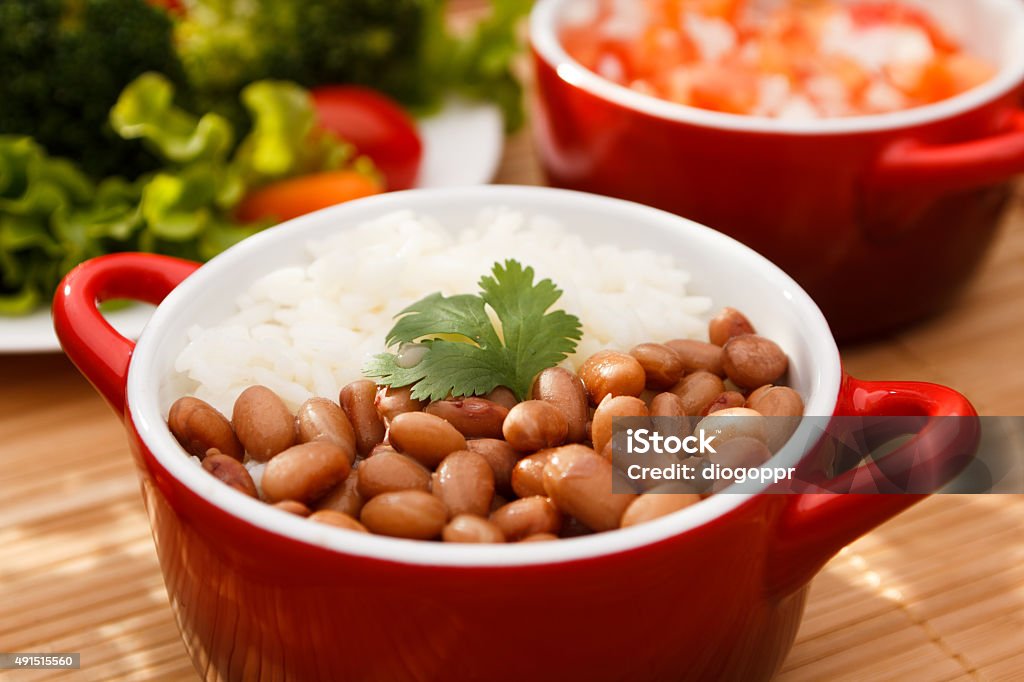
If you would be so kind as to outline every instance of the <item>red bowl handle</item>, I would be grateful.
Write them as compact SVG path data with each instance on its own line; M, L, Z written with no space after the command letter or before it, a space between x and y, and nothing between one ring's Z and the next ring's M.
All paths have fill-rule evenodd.
M125 411L125 391L129 362L136 343L120 335L104 318L97 308L98 303L112 299L128 299L158 304L182 281L200 266L195 262L159 255L139 253L119 253L92 259L81 264L68 273L60 284L54 297L53 312L54 327L62 347L71 360L117 413L122 416Z
M1004 129L1000 133L974 140L945 144L926 143L914 140L901 140L890 145L879 157L869 182L879 189L925 188L935 192L966 189L1005 182L1015 174L1024 173L1024 110L1017 109L1008 113Z
M927 383L907 382L867 382L846 376L835 416L873 417L886 416L960 417L967 419L929 420L914 437L885 457L886 469L925 473L936 490L955 476L977 449L980 437L980 426L975 409L965 397L950 388ZM922 494L875 494L851 492L788 495L785 509L779 518L768 566L768 590L777 594L787 594L803 585L843 547L926 497ZM872 473L874 463L866 463L830 481L829 488L835 490L873 490L865 487L877 479Z

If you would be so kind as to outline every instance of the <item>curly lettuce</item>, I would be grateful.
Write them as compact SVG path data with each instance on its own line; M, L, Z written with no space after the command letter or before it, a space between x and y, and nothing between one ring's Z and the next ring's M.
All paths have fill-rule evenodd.
M114 176L96 183L70 160L50 156L30 137L0 135L0 315L27 314L48 301L62 276L83 260L106 253L130 250L157 252L204 261L269 224L239 225L231 212L249 189L284 177L350 166L372 173L372 165L364 158L354 158L351 146L316 129L312 99L304 89L287 82L258 81L247 86L240 96L253 122L250 132L237 145L234 127L220 114L194 115L175 105L173 84L160 74L146 73L125 88L110 113L109 124L121 138L139 140L164 162L158 171L130 180Z

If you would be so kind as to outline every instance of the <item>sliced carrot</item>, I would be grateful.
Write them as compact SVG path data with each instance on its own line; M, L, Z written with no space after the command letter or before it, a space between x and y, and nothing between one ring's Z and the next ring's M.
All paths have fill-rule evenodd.
M268 219L285 221L324 208L351 200L380 193L383 189L381 184L376 178L351 170L318 173L279 181L259 188L248 194L236 209L236 218L242 222L251 222Z

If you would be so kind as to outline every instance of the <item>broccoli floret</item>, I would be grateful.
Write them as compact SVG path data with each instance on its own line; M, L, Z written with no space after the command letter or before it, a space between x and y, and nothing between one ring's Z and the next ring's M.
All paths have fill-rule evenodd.
M139 143L118 139L107 123L109 110L126 84L145 71L158 71L179 85L179 92L184 92L185 75L174 48L171 19L164 11L150 6L143 0L2 0L0 8L0 133L32 136L52 154L75 158L86 172L95 177L111 174L134 176L157 165L157 161Z
M260 78L292 80L306 87L328 84L352 83L370 86L392 96L406 106L424 112L438 107L445 92L453 89L499 102L506 111L507 120L514 125L519 119L519 87L508 66L518 45L514 38L516 21L528 11L530 0L492 0L494 11L466 40L453 38L444 27L445 0L190 0L184 1L184 17L176 29L179 51L203 110L214 110L232 119L240 128L245 124L236 108L238 91L247 83Z

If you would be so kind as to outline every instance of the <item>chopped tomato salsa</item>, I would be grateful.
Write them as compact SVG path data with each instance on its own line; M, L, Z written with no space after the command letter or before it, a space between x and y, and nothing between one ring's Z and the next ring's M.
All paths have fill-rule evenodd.
M646 94L690 106L729 113L790 119L824 118L884 113L932 103L957 95L992 78L993 66L969 54L922 9L892 1L839 3L833 0L787 0L766 11L764 4L742 0L604 0L575 5L560 34L564 46L572 57L602 77Z

